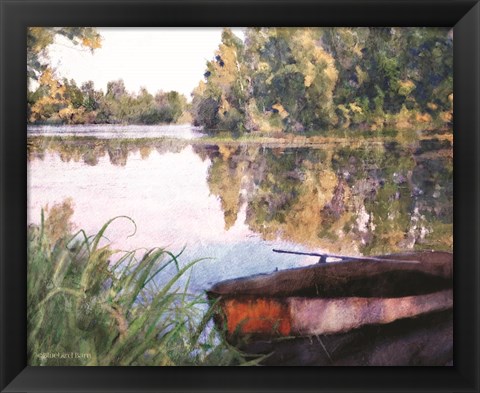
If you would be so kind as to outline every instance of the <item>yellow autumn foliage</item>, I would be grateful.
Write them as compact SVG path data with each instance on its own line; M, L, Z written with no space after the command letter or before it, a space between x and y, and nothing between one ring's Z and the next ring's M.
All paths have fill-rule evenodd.
M272 108L278 111L278 113L282 119L287 118L289 114L285 109L280 103L275 103L277 104L272 105Z
M46 93L31 106L29 121L33 123L46 121L55 122L60 122L68 124L75 124L84 122L85 107L75 108L67 97L66 87L56 79L51 69L47 68L40 76L39 81L40 85L45 89Z
M283 126L279 114L274 114L270 111L262 112L257 108L256 100L253 98L249 100L249 101L246 107L246 124L248 128L252 131L257 131L269 133L272 132L282 132Z
M100 35L95 35L97 36L88 37L84 37L82 40L82 45L91 49L97 49L101 47L102 40Z
M416 87L416 85L410 80L407 80L403 81L399 81L398 84L398 94L402 95L403 96L408 96Z
M417 113L415 117L416 121L420 123L428 123L432 121L432 118L430 114L426 113Z
M444 112L440 112L439 116L442 121L447 122L452 122L453 120L453 112L447 111L442 111Z
M368 74L367 72L363 70L357 65L355 68L356 73L358 81L358 85L361 86L368 78Z
M335 66L335 59L319 45L312 29L297 29L292 38L292 53L297 61L297 66L304 76L304 82L306 87L310 87L314 81L321 83L324 93L327 97L331 97L338 78L338 72Z

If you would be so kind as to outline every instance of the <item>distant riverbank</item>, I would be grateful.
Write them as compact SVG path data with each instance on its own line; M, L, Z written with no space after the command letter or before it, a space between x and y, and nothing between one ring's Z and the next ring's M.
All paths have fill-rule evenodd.
M299 133L273 132L263 132L259 131L241 134L227 131L218 131L214 134L204 132L203 128L188 124L150 125L91 124L87 125L27 125L27 136L32 137L42 136L49 137L89 137L97 139L121 139L125 140L134 139L175 139L196 140L201 143L255 144L259 143L274 146L278 145L295 147L308 146L315 146L329 144L337 144L357 142L367 140L371 143L376 141L383 142L390 140L395 140L401 142L411 142L428 139L435 139L453 141L453 134L451 130L440 129L436 130L423 130L414 128L406 130L387 129L374 131L366 130L335 129L322 131L315 131Z

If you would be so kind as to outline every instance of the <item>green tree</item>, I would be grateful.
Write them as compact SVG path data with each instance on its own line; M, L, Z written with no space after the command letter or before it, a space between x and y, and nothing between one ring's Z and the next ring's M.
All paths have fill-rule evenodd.
M192 94L192 114L195 124L202 125L209 131L227 130L232 131L241 131L245 129L244 124L245 105L247 94L247 84L244 57L244 44L230 29L223 29L221 43L215 54L215 58L207 63L207 69L204 75L206 82L201 81Z
M155 96L154 102L158 120L157 123L171 123L177 122L182 115L187 109L187 100L185 96L175 91L170 91L166 93L162 92L158 92Z
M95 90L94 82L90 80L82 84L80 88L83 96L83 105L87 111L92 112L98 110L100 103L103 98L103 92Z
M63 80L63 84L65 87L65 99L69 101L74 109L78 109L84 105L84 99L83 94L81 90L73 79L67 80L65 77Z

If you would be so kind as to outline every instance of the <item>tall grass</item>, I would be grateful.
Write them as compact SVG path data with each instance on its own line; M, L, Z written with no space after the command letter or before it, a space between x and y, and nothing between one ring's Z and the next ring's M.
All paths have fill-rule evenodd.
M52 207L47 218L42 211L41 224L28 227L28 276L27 280L28 359L30 365L100 365L104 366L123 365L181 366L190 365L227 365L256 364L255 360L246 361L242 354L222 340L222 336L209 322L216 306L207 303L206 296L190 294L188 290L190 269L201 260L181 264L180 253L174 254L162 248L154 248L145 252L113 250L109 245L103 245L107 228L115 219L127 219L133 222L129 217L118 217L108 221L95 236L88 236L83 230L73 235L67 222L73 211L66 202Z

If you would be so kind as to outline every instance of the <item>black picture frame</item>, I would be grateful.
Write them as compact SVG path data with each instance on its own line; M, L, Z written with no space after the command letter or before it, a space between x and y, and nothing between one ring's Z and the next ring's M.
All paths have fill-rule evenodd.
M380 391L441 392L479 392L479 355L479 201L480 47L480 3L470 0L340 0L316 1L298 0L234 0L226 1L206 0L148 1L120 0L114 1L0 0L1 54L1 129L0 138L1 182L0 205L1 298L0 389L5 392L297 392L331 391L374 392ZM240 368L104 367L93 368L61 367L28 367L26 355L26 172L26 30L29 26L453 26L454 30L454 234L455 286L454 367L405 367L363 368L301 367L293 368L259 367Z

